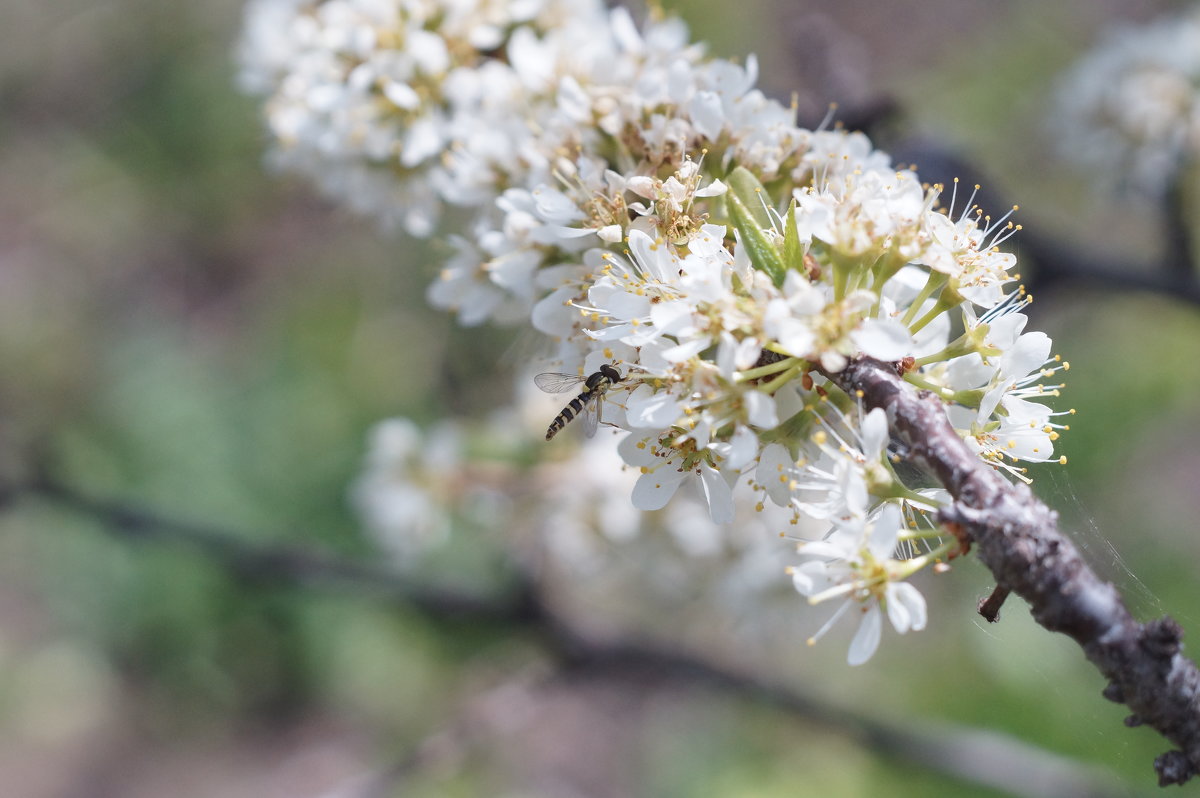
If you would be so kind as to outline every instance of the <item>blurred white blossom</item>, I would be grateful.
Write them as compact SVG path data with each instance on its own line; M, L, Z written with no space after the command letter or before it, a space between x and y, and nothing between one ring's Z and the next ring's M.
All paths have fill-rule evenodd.
M1086 168L1103 183L1133 185L1148 193L1159 194L1166 190L1183 168L1200 154L1200 10L1190 9L1143 26L1127 25L1110 31L1103 41L1077 62L1061 80L1055 96L1056 139L1064 156Z
M451 498L455 496L463 460L462 446L457 430L447 422L426 434L411 419L395 418L378 423L371 433L364 471L351 488L352 500L367 530L382 550L401 563L411 561L421 552L444 542L451 529Z

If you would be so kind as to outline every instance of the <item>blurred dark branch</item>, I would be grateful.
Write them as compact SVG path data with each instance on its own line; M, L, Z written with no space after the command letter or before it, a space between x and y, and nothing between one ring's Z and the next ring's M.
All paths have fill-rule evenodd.
M534 633L558 663L554 679L622 678L635 683L650 679L678 686L692 683L764 704L841 733L873 751L978 785L1000 790L1021 798L1123 795L1095 770L997 734L971 729L893 724L872 718L810 694L700 657L637 641L621 639L606 640L588 634L551 610L531 577L519 575L516 589L504 597L481 596L411 585L403 574L308 547L248 542L245 535L174 518L121 501L93 497L45 475L28 483L0 486L0 494L10 500L38 498L98 521L112 537L135 544L148 542L190 548L243 579L333 591L397 603L435 620L485 623L517 633ZM427 761L429 752L415 751L392 771L392 777L402 779Z
M1133 712L1126 725L1149 725L1178 747L1155 760L1160 785L1182 784L1200 771L1200 669L1182 654L1182 628L1169 616L1142 625L1132 617L1114 586L1096 576L1070 540L1057 529L1057 514L1035 497L1027 485L1011 482L970 450L950 423L941 400L906 383L898 366L860 357L834 378L847 393L861 396L865 406L886 410L894 433L907 448L913 461L935 475L954 500L939 512L939 521L973 543L981 561L990 569L998 584L997 599L1011 591L1027 601L1034 619L1046 629L1070 635L1109 682L1102 694L1111 701L1126 704Z
M1164 257L1158 265L1133 263L1111 259L1094 252L1083 251L1081 247L1046 236L1026 225L1019 235L1021 258L1034 264L1032 274L1022 274L1024 284L1030 293L1072 282L1108 286L1155 294L1200 305L1200 281L1190 272L1186 272L1178 267L1180 260L1171 256Z
M798 121L800 125L809 129L815 129L822 125L832 109L832 122L825 127L837 126L851 131L862 131L874 139L877 130L896 121L901 111L900 105L893 97L886 95L878 95L859 103L851 104L840 104L830 109L823 109L819 115L803 113Z
M1109 775L1107 779L1095 770L997 733L956 726L909 721L894 723L871 717L804 691L704 659L631 640L590 641L564 629L559 632L559 642L568 644L561 678L573 679L623 674L632 679L650 678L675 684L690 683L720 690L788 713L809 722L837 731L863 747L890 758L957 778L978 787L985 787L1016 796L1059 798L1072 796L1100 798L1124 793Z
M1165 254L1163 268L1164 272L1177 278L1182 282L1196 282L1196 272L1190 227L1194 220L1189 219L1187 186L1189 170L1187 163L1179 163L1174 178L1164 197L1164 250Z
M1019 218L1022 229L1012 241L1020 260L1022 282L1030 293L1072 282L1089 283L1158 294L1200 305L1200 275L1194 265L1188 228L1189 223L1182 186L1177 183L1165 196L1162 211L1164 238L1161 256L1152 261L1138 262L1115 258L1047 233L1034 222ZM897 163L915 164L923 182L943 184L949 188L955 178L959 179L959 203L965 188L968 193L974 185L982 185L974 202L994 217L1013 204L988 187L990 181L969 163L936 143L921 141L904 143L892 148Z
M309 547L251 542L246 535L174 518L120 501L92 497L46 475L25 484L7 488L11 497L24 494L45 499L99 521L111 536L134 543L153 542L193 549L246 581L283 583L305 588L338 592L404 604L436 618L510 623L516 625L531 621L537 612L532 598L521 588L506 602L493 596L476 596L452 590L414 585L392 570L361 561L335 555Z

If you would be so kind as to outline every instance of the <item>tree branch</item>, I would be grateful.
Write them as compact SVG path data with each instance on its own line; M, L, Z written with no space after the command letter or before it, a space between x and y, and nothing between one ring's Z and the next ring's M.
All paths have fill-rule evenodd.
M1137 262L1116 258L1047 233L1033 222L1021 219L1022 230L1019 236L1023 283L1029 292L1034 293L1063 282L1080 281L1157 294L1200 306L1200 278L1192 259L1188 216L1184 205L1183 173L1165 195L1160 212L1164 231L1162 253L1153 261ZM938 143L925 140L911 140L896 144L891 150L896 161L916 164L923 181L951 186L958 177L961 194L963 187L984 186L975 195L976 205L993 212L1013 204L988 186L994 185L973 165Z
M976 785L1027 798L1064 798L1071 796L1098 798L1119 792L1116 785L1072 761L999 734L945 724L913 723L895 724L864 715L811 694L684 653L679 653L629 640L602 641L582 639L569 630L559 636L569 645L566 675L575 678L594 674L644 676L676 683L688 682L720 690L781 710L843 734L857 744L897 761L918 765Z
M306 588L353 594L403 604L437 619L502 622L516 626L532 622L539 610L523 584L507 600L493 596L480 596L443 588L415 585L393 570L306 547L251 542L246 535L169 517L122 502L92 497L45 475L28 484L10 487L6 491L11 497L22 493L46 499L102 522L111 536L134 542L151 541L194 549L239 577L251 582L280 582Z
M973 541L981 561L992 571L998 586L1027 600L1036 621L1048 630L1062 632L1076 641L1109 682L1102 695L1113 701L1126 704L1133 712L1126 725L1149 725L1180 748L1155 759L1160 785L1181 784L1200 771L1200 673L1193 662L1181 654L1182 629L1169 616L1143 625L1134 620L1114 586L1101 580L1089 567L1073 544L1057 530L1057 514L1036 498L1026 485L1011 483L969 450L947 419L943 404L929 392L920 392L903 381L894 365L859 357L834 378L851 395L860 392L867 407L886 409L895 435L909 448L911 458L934 474L954 499L939 515L941 523L958 525Z
M1188 159L1181 158L1163 199L1163 223L1164 255L1163 272L1183 283L1195 284L1198 280L1191 236L1193 220L1189 212L1188 188L1191 169Z
M24 496L39 497L99 521L112 536L132 543L153 542L191 548L246 580L279 582L309 589L332 590L401 604L437 621L478 622L535 634L559 663L557 679L637 678L640 673L673 684L696 684L767 705L843 734L869 750L974 784L1000 790L1021 798L1104 798L1123 794L1099 771L999 734L945 724L893 724L861 714L813 695L692 655L626 639L604 640L585 633L549 608L532 579L518 576L518 587L509 598L484 597L412 586L402 574L311 549L248 542L244 535L175 519L118 501L95 498L53 479L41 478L29 484L0 485L0 494L11 500ZM406 758L402 770L424 756L414 751L412 763Z

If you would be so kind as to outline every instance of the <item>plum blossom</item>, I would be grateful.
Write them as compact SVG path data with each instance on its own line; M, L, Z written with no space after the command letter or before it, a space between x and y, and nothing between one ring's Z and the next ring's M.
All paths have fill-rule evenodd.
M926 186L915 169L898 167L862 133L798 127L793 109L762 94L753 56L740 63L707 56L678 19L658 16L639 25L626 9L606 10L598 0L455 0L250 0L239 55L243 88L262 98L272 164L310 177L334 200L425 237L450 218L460 223L426 293L432 305L454 312L463 325L527 324L542 336L547 353L539 369L587 377L606 367L620 376L604 391L605 423L620 432L597 437L573 474L582 499L562 503L610 539L641 537L642 514L676 517L669 534L690 552L713 552L745 526L745 503L787 538L802 523L829 532L803 547L792 583L811 600L846 599L834 618L855 610L861 617L849 659L864 662L877 648L885 614L899 633L925 626L925 601L906 579L952 552L955 539L927 519L944 499L909 487L893 464L911 454L891 445L889 418L839 387L839 375L856 359L871 357L944 401L949 422L982 459L1012 478L1028 480L1021 463L1053 461L1062 412L1051 408L1068 365L1053 355L1049 337L1025 328L1027 295L1012 286L1017 262L1007 243L1020 229L1010 208L994 217L953 186ZM367 526L384 527L407 515L422 530L442 529L446 521L426 487L416 434L392 425L390 455L375 453L356 493ZM546 512L571 531L559 549L580 552L581 526ZM605 469L593 495L578 474ZM575 436L563 433L546 449L561 456ZM704 530L689 535L684 521L706 513ZM594 512L619 493L624 509Z
M914 570L917 560L893 560L902 529L900 508L895 504L887 504L870 519L861 518L842 525L827 539L800 545L799 552L804 561L790 570L794 587L814 604L837 598L845 599L832 616L808 642L815 644L844 614L858 612L859 625L850 645L848 660L849 665L861 665L873 656L881 639L882 621L884 614L899 634L924 629L927 619L926 600L915 587L902 580Z
M1054 97L1054 139L1064 157L1078 164L1104 184L1134 188L1151 195L1162 195L1200 151L1200 12L1194 8L1157 19L1143 26L1127 25L1111 30L1095 48L1083 56L1061 79Z

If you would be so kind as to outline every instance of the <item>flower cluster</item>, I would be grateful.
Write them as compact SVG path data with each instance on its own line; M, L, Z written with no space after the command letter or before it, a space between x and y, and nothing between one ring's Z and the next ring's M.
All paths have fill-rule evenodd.
M1111 182L1127 182L1150 194L1162 194L1185 164L1200 155L1200 11L1194 9L1142 27L1128 26L1113 30L1104 42L1078 62L1061 81L1055 97L1063 154Z
M529 123L554 114L561 82L602 70L620 44L617 30L605 41L590 32L608 30L601 3L566 0L526 0L512 3L376 0L254 0L247 7L245 33L239 48L242 87L265 98L267 120L273 139L272 160L282 168L311 176L326 193L358 210L404 226L411 234L423 236L433 232L442 201L473 207L489 206L500 191L530 175L548 175L555 148L585 145L570 138L581 126L548 131L544 146ZM677 43L682 38L665 31L661 37Z
M532 464L528 455L532 436L555 405L527 392L519 408L504 408L482 423L441 422L425 430L408 418L387 419L371 429L368 455L350 495L376 548L398 568L425 571L436 560L439 549L454 546L454 537L469 529L473 548L478 550L479 527L520 529L519 539L504 542L522 551L521 558L538 561L540 573L577 584L583 575L626 592L635 584L639 592L656 591L660 600L688 603L700 588L714 598L705 609L762 619L765 596L776 588L781 567L777 530L788 523L787 512L777 507L756 511L752 487L740 488L735 528L714 524L702 494L685 491L659 513L637 511L627 500L639 474L624 467L617 451L603 435ZM811 535L821 533L815 521L804 529ZM640 556L630 557L628 547L639 547Z
M912 169L898 168L862 134L799 128L792 111L754 89L756 66L706 58L677 21L659 20L639 31L626 12L562 0L533 0L496 7L481 0L325 0L253 0L243 59L247 83L265 94L277 155L335 185L360 172L387 189L388 201L351 189L382 216L399 211L421 233L442 201L471 209L467 235L452 239L454 254L428 292L434 304L456 310L464 323L522 318L550 338L555 370L585 377L609 365L620 379L576 396L572 414L604 401L606 422L623 433L616 452L632 477L632 505L643 512L666 508L681 486L702 497L712 524L729 526L748 502L778 520L777 531L802 543L792 582L813 603L836 597L863 611L850 661L863 662L874 652L885 614L899 633L925 626L925 601L906 580L923 567L945 562L959 547L933 520L941 497L909 488L896 473L886 417L839 388L838 375L854 357L902 364L906 380L943 398L951 423L984 460L1024 480L1025 464L1054 461L1059 416L1042 400L1058 394L1060 363L1044 333L1025 332L1027 298L1002 243L1018 229L1009 212L992 219L954 187L926 186ZM815 535L795 534L803 518L821 524Z

